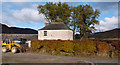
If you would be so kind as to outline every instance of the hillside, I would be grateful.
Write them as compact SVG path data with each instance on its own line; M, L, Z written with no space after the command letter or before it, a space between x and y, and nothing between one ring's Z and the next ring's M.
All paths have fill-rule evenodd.
M0 23L0 28L2 25L2 33L9 34L35 34L39 33L35 30L28 28L24 28L12 27L8 27L7 25L3 24Z
M119 36L120 32L120 28L114 28L116 29L106 31L104 32L100 32L94 33L89 36L89 38L120 38L120 34Z

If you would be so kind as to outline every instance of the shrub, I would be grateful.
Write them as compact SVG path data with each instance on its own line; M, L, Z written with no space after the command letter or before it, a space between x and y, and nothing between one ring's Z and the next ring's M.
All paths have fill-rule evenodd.
M74 46L73 42L69 41L64 41L60 43L57 47L57 51L62 51L70 53L74 52L73 48Z
M120 41L112 41L112 44L111 45L115 47L115 49L120 51Z
M107 53L111 50L109 44L108 44L105 42L98 42L97 44L97 48L98 52L102 52L105 53L106 52Z
M55 41L51 41L50 43L49 41L48 47L50 51L56 50L57 44L57 42Z
M86 51L89 53L94 53L96 50L96 44L92 41L87 41L86 44Z
M41 49L39 48L43 45L39 42L41 41L36 40L32 40L31 42L31 46L33 50L33 51L37 51L39 49Z
M89 40L84 40L86 41L77 41L75 44L74 48L75 54L78 54L76 55L81 54L85 54L83 53L87 54L91 54L95 52L93 51L96 51L95 43L94 42Z
M45 41L39 40L32 40L31 45L31 46L33 50L33 51L40 52L40 50L42 54L42 52L45 53L43 52L53 54L58 54L58 56L61 52L65 53L69 53L71 56L74 52L75 55L92 55L96 53L97 52L103 54L104 53L106 53L104 54L109 53L110 49L111 51L109 44L108 44L105 42L98 41L96 42L97 41L87 40L80 40L82 41L78 40L70 41L54 40L43 40ZM115 43L111 45L116 46L117 49L118 47L117 48L118 45L116 41L116 43L114 42Z

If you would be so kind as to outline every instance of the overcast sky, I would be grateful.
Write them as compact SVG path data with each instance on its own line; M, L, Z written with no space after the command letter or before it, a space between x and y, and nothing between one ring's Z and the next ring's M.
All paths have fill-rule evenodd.
M2 12L0 12L1 15L2 13L2 23L7 25L10 26L14 26L24 28L31 28L37 30L43 27L44 27L45 19L44 20L44 15L42 14L38 14L37 7L39 5L45 5L46 2L28 2L26 1L28 0L23 0L27 2L8 2L6 1L8 0L3 0L7 2L4 2L2 4ZM117 1L119 0L113 0L116 2L104 2L105 0L102 3L102 1L103 0L99 0L97 1L101 1L101 2L70 2L70 1L66 3L71 6L71 5L75 7L79 5L83 5L88 4L94 8L95 9L99 9L101 13L99 18L97 19L100 21L100 25L98 25L100 26L96 25L96 28L101 30L103 31L110 30L116 28L118 28L118 3ZM12 1L16 1L14 0L9 0ZM18 1L20 0L15 0Z

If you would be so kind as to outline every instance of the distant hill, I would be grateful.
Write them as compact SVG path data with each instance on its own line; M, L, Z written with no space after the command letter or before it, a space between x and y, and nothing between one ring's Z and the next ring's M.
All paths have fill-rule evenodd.
M12 27L8 27L7 25L3 24L0 23L0 28L2 25L2 33L9 34L37 34L38 32L38 31L28 28L24 28Z
M120 28L115 28L115 29L103 32L100 32L94 33L90 35L89 34L89 38L120 38Z

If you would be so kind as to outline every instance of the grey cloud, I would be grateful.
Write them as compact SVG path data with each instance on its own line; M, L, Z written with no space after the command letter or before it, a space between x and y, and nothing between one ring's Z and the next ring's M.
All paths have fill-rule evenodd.
M38 11L33 9L23 8L25 9L19 10L15 10L13 14L13 16L16 20L20 21L29 22L27 23L32 23L45 22L44 19L45 18L43 14L38 14Z

